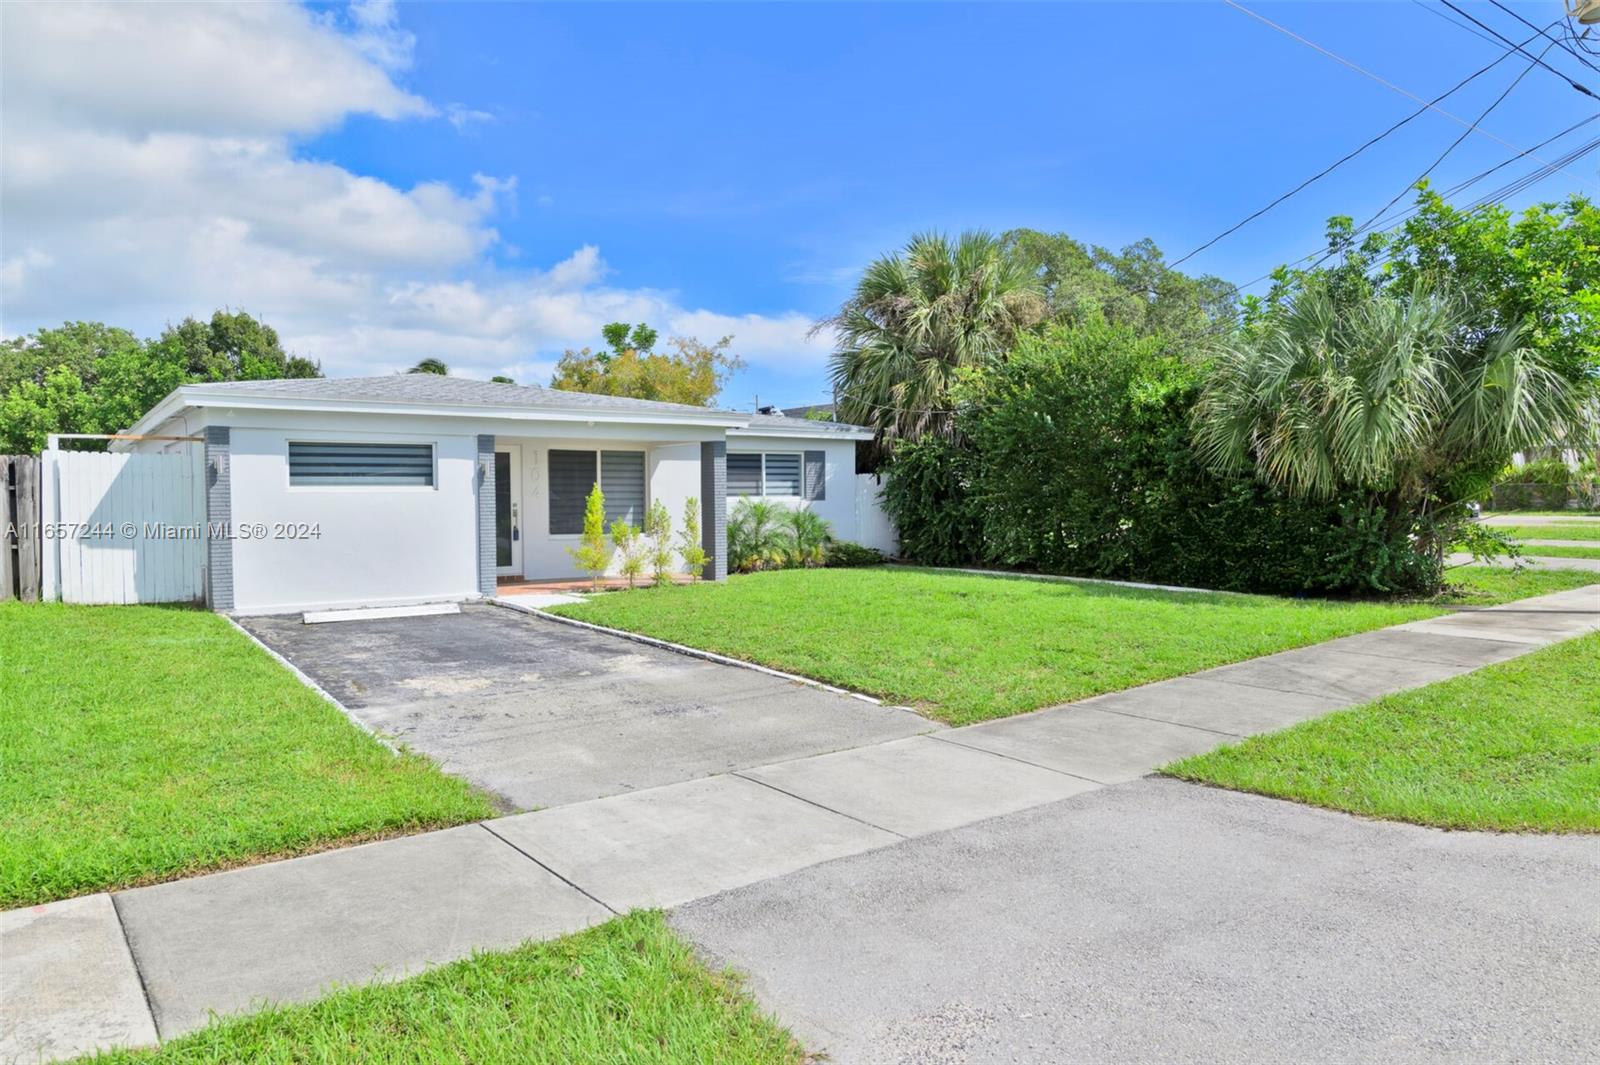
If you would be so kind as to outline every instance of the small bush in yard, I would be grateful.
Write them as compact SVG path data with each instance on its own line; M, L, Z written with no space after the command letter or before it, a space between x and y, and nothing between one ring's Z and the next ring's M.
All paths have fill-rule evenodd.
M886 560L884 554L876 549L848 541L831 540L827 545L825 565L831 568L842 568L880 565Z
M812 510L804 509L795 509L788 512L786 520L790 546L789 563L796 566L814 566L823 564L826 558L826 546L831 540L832 526Z
M605 534L604 496L597 482L587 497L582 532L578 546L566 549L580 569L590 574L593 584L598 588L598 578L610 566L611 552L607 547Z
M700 521L699 500L695 497L689 497L686 502L684 520L684 525L679 544L679 553L684 562L685 571L696 581L700 578L708 559L707 554L703 547Z
M792 540L786 518L787 508L767 501L741 498L727 521L729 569L743 572L784 567L792 552Z
M627 579L629 588L635 587L637 578L643 573L646 562L646 553L648 548L639 529L625 521L617 520L611 524L611 538L618 554L620 572Z
M670 515L664 503L658 500L651 504L646 513L644 531L649 540L649 559L654 579L658 585L668 583L674 552L671 538L672 526Z

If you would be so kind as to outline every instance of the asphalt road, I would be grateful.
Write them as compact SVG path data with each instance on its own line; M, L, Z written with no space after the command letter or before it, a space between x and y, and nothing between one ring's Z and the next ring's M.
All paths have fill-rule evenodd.
M1390 1061L1600 1061L1600 838L1449 833L1364 820L1283 802L1158 779L1145 779L829 863L686 905L672 912L673 923L713 959L748 973L751 989L812 1049L841 1062Z

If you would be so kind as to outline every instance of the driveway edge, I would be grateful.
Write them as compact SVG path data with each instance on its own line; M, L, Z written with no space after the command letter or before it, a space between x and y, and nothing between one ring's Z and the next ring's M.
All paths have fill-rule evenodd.
M735 658L637 633L595 624L555 614L541 609L520 604L502 597L494 597L487 601L493 605L566 625L625 639L648 646L719 664L741 668L839 695L845 696L888 709L909 713L933 724L938 725L911 707L887 703L875 697L828 684L812 678L786 672Z

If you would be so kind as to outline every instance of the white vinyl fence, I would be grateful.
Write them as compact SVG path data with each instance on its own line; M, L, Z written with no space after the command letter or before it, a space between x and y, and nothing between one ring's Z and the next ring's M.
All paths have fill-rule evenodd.
M112 453L47 450L41 454L41 508L42 598L80 604L122 604L196 601L204 598L203 574L206 546L204 482L200 447L190 446L171 453Z
M855 501L858 541L865 546L874 548L890 556L897 556L899 547L897 531L882 507L882 484L878 476L870 474L857 474L855 478Z

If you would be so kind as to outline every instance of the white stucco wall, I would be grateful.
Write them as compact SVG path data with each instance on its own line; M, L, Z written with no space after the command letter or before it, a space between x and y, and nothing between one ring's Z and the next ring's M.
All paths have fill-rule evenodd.
M294 427L231 426L234 609L239 614L457 599L476 593L477 530L475 504L476 443L474 434L442 431L438 421L386 419L387 424L356 428L309 419ZM434 446L435 471L433 487L383 486L290 486L286 447L295 439L428 443ZM242 538L252 524L266 527L266 538Z
M730 433L727 442L728 453L771 452L801 453L820 450L826 452L824 499L811 501L791 496L768 496L769 501L790 507L811 509L831 524L835 539L857 541L859 533L856 509L855 474L855 442L851 440L840 441ZM739 498L730 494L728 502L730 516Z

